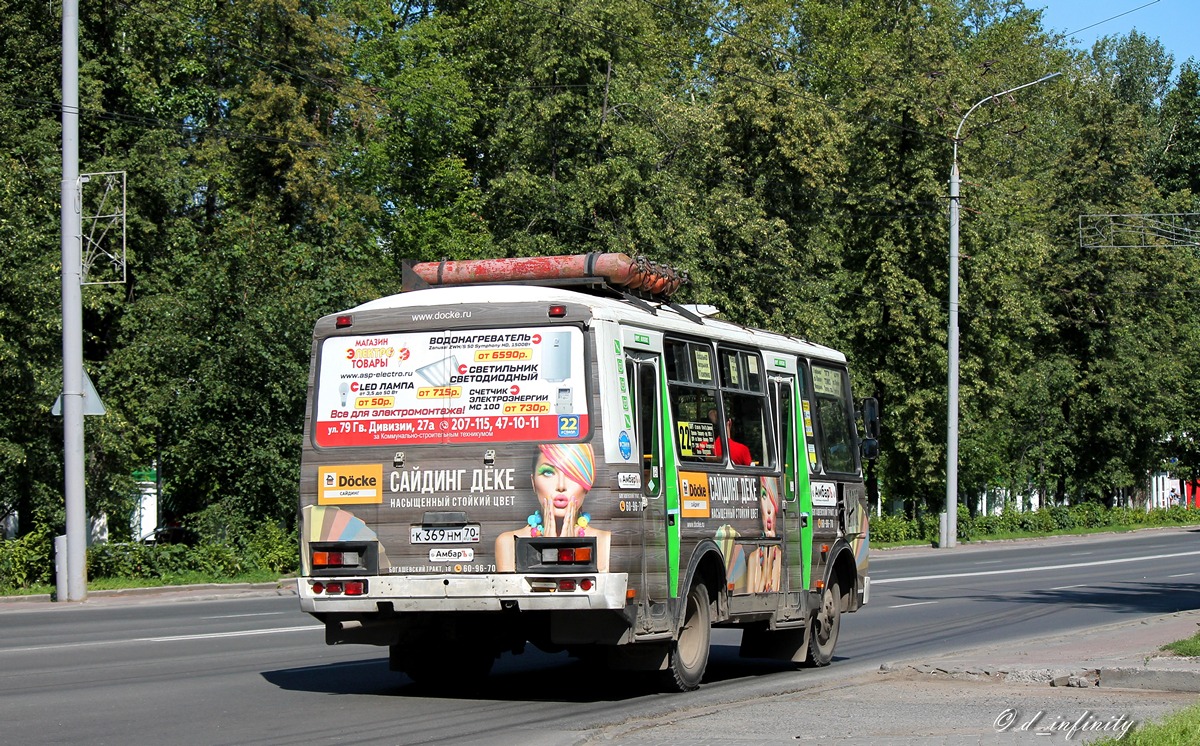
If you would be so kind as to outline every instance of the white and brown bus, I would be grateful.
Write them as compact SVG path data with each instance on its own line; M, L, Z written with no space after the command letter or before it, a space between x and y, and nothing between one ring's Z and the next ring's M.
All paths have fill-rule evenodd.
M861 438L844 354L815 343L718 320L713 309L673 304L668 293L687 279L665 267L616 253L580 256L428 263L406 267L406 291L318 320L314 333L301 473L301 608L326 624L326 642L388 645L392 667L419 681L448 681L485 673L499 654L532 644L547 651L568 650L614 668L661 670L668 686L686 690L699 686L707 662L712 626L742 629L742 654L826 666L833 657L841 616L868 601L868 524L862 463L877 452L878 406L863 400Z

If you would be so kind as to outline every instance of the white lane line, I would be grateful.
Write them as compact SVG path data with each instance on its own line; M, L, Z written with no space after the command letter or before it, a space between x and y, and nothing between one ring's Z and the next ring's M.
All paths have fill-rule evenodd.
M324 630L324 625L306 625L260 630L253 630L193 635L185 635L166 637L137 638L128 640L109 640L48 645L0 649L0 655L9 653L34 652L48 650L61 650L71 648L81 648L126 643L163 642L183 641L201 639L210 639L302 631Z
M279 611L275 612L269 612L227 615L201 617L201 620L234 619L239 618L257 617L275 615L292 614L295 612L289 611Z
M934 604L939 603L936 601L926 601L922 602L916 602L904 604L894 605L886 607L887 608L895 609L902 608L925 605Z
M1024 568L1014 568L973 572L954 573L894 578L886 578L878 580L872 579L872 585L881 584L957 578L974 577L1007 574L1015 574L1083 567L1087 567L1157 560L1200 555L1200 550L1195 551L1127 558Z
M1186 577L1194 575L1195 573L1190 572L1186 573L1175 574L1167 576L1171 578L1182 577Z
M1074 585L1055 587L1048 590L1054 591L1070 589L1078 588L1083 587L1087 587L1088 584L1078 584Z
M993 560L989 561L978 561L970 564L978 565L995 564L1005 561L1003 560Z
M143 638L135 642L170 642L233 637L250 636L288 632L324 629L324 625L307 625L309 626L275 628L271 629L248 630L217 633L209 633L148 638Z

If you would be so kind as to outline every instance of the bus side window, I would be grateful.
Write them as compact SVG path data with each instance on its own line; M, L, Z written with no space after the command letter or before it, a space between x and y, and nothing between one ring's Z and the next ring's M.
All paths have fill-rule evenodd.
M715 369L711 348L707 344L673 339L665 340L670 415L672 426L671 436L680 459L689 462L712 462L717 451L716 442L722 433L709 414L718 408Z
M767 389L761 361L757 352L719 347L721 396L726 420L731 431L725 434L735 443L729 449L735 466L758 466L774 468L776 463L773 435L768 418Z

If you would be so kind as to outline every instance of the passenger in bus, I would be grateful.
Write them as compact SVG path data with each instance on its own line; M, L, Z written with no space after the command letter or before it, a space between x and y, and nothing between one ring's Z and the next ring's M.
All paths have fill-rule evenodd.
M497 572L511 572L515 570L516 538L521 537L550 537L571 536L596 538L596 567L601 573L608 570L611 539L611 532L592 527L589 514L582 510L583 502L594 482L594 455L591 444L541 444L534 462L531 479L539 507L529 517L524 527L497 535L495 547Z
M725 425L725 435L729 442L730 458L735 465L753 465L753 460L749 447L733 439L733 417L727 417ZM717 437L714 448L714 454L719 460L723 454L722 438ZM709 416L715 416L715 411Z

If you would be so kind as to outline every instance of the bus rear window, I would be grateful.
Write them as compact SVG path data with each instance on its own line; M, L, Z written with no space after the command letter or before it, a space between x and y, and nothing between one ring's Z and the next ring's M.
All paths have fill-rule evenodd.
M320 348L313 435L316 446L329 447L448 443L538 441L543 442L582 440L588 433L583 331L574 327L558 326L507 330L466 330L327 337Z

